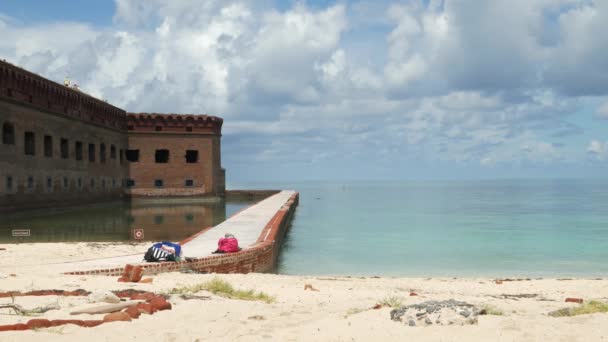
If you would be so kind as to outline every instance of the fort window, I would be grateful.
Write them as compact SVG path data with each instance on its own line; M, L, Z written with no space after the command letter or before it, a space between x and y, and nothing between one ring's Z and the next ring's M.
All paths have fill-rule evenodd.
M126 157L127 161L132 162L138 162L139 160L139 150L126 150Z
M155 131L162 131L162 126L155 126Z
M31 190L34 188L34 180L33 176L28 176L27 181L27 187L30 191Z
M191 223L195 222L194 221L194 215L190 213L189 213L185 215L185 218L186 222Z
M13 177L11 176L7 176L6 179L6 191L9 192L13 191Z
M64 159L68 159L69 157L69 146L68 139L66 139L62 138L60 141L61 158Z
M102 178L101 183L101 188L104 189L105 189L106 185L106 182L104 178Z
M124 153L123 149L120 149L119 152L119 163L122 164L123 164L123 153Z
M69 185L68 177L63 177L63 189L66 190L68 189Z
M53 144L52 137L47 135L45 135L44 138L44 156L47 157L52 157L53 155Z
M187 150L185 156L187 164L188 163L197 163L198 161L198 150Z
M24 135L24 139L25 155L35 155L35 136L33 132L25 132Z
M10 145L14 145L15 143L15 136L14 125L10 123L6 122L3 124L2 131L2 138L3 144Z
M89 144L88 147L88 152L89 162L94 162L95 160L95 145L93 144Z
M51 191L53 187L52 177L47 177L46 182L46 184L47 190Z
M157 179L155 180L154 181L154 186L158 188L162 188L164 183L162 179Z
M127 179L126 182L126 187L134 187L135 185L135 181L132 179Z
M106 159L106 148L105 144L102 143L100 146L100 161L101 163L105 163Z
M127 128L129 130L134 130L134 126L132 125L128 125Z
M82 160L83 158L83 143L79 141L78 140L75 144L75 154L76 160Z
M193 187L194 185L194 180L190 179L186 179L188 180L185 180L185 186L188 187Z
M116 179L114 178L112 178L112 188L116 188Z
M112 159L116 159L116 147L113 145L111 145L110 150L110 158Z
M80 176L77 180L77 185L78 189L82 189L83 188L83 184L82 179Z
M90 188L93 189L95 188L95 182L94 178L91 178L90 181Z
M160 149L155 151L155 162L158 163L168 163L169 159L169 150L165 149Z
M162 224L164 221L164 216L162 215L156 215L154 218L155 225L156 224Z
M187 127L186 128L187 133L188 132L192 132L193 131L193 127L189 126Z

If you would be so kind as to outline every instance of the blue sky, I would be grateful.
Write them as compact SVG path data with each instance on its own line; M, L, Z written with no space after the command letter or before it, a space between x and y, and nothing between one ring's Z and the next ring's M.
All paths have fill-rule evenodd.
M585 0L525 0L501 1L447 0L375 1L181 0L51 1L0 1L0 57L57 81L69 74L84 91L130 111L215 114L224 118L223 159L230 185L252 180L486 178L535 177L606 177L608 157L608 34L608 2Z

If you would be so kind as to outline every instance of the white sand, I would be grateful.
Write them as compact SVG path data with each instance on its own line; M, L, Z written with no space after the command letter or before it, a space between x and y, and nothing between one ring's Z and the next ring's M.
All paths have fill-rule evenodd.
M599 341L608 339L608 314L597 314L560 318L546 316L549 311L578 304L564 303L565 297L608 300L608 280L562 280L548 279L525 281L507 281L497 285L492 279L439 279L281 276L266 274L232 275L203 275L172 273L155 276L153 284L135 284L117 283L115 277L91 276L66 276L55 273L57 263L108 255L103 250L110 247L118 254L141 253L148 245L132 245L74 243L70 244L46 244L0 245L6 251L0 251L0 291L16 290L23 291L50 289L76 290L80 288L89 291L127 289L131 288L160 292L179 286L202 283L217 276L242 289L253 289L277 296L274 304L226 299L212 295L210 300L183 300L174 296L170 300L174 309L140 317L132 322L115 322L92 328L83 328L72 325L32 331L0 332L0 341L245 341ZM478 305L490 305L504 312L504 316L479 316L479 324L470 326L446 326L412 327L389 320L390 308L366 310L390 295L401 297L405 305L430 300L456 299ZM16 297L15 302L27 308L58 302L63 309L46 313L40 318L55 319L98 319L102 316L70 316L69 312L86 304L86 298ZM32 318L6 314L8 310L0 310L0 325L24 322ZM538 294L534 299L501 299L502 294ZM311 284L319 292L304 290L305 284ZM359 313L348 315L354 309L364 309ZM255 315L263 316L263 320L249 319ZM11 299L0 299L0 303L8 303ZM416 292L420 296L409 296L410 291ZM198 295L211 295L203 291Z

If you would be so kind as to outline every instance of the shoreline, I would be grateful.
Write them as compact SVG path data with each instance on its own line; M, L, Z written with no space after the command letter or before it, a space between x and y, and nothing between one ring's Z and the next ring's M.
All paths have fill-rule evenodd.
M79 276L58 274L55 267L77 259L92 259L106 254L108 249L127 254L141 252L148 244L82 243L0 245L0 275L0 291L83 290L92 292L116 290L140 290L163 294L177 288L202 284L218 277L238 289L260 291L277 299L272 303L222 298L203 290L195 294L209 299L202 300L184 300L175 295L168 296L172 309L141 317L131 322L112 322L88 329L70 324L62 326L23 331L0 332L1 341L107 341L130 341L134 340L173 341L350 341L402 340L413 339L419 341L483 341L490 339L501 341L593 341L608 337L608 314L604 313L558 318L547 316L550 311L566 308L575 308L581 304L564 302L567 297L583 299L585 303L593 300L608 301L608 280L576 279L569 280L541 279L510 281L486 277L464 278L427 278L364 276L302 276L254 273L244 274L196 274L175 272L153 275L153 283L119 283L117 277L93 275ZM390 319L391 307L372 308L384 301L399 301L404 305L451 299L493 309L501 315L479 316L475 325L425 326L412 327ZM28 309L58 302L62 309L47 312L43 319L75 319L69 312L87 305L86 297L44 297L15 297L14 302ZM0 309L0 325L24 323L33 318L7 314L9 309ZM80 319L102 319L102 315L91 315ZM0 298L0 304L10 303L12 298Z

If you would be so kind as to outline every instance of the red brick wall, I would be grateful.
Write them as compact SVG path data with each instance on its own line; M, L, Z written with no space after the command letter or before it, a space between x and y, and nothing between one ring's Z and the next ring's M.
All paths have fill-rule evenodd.
M144 274L149 275L158 273L179 271L184 269L193 270L204 273L229 273L272 272L276 271L278 257L284 237L288 230L298 203L299 196L297 192L277 211L261 233L255 246L236 253L215 255L197 259L193 261L169 262L143 264ZM83 275L87 274L117 276L122 275L124 267L120 268L70 272L66 274Z
M128 139L129 149L139 150L139 162L129 162L129 177L135 181L135 186L126 191L133 196L159 196L216 195L216 172L220 167L215 159L215 144L219 137L207 135L165 134L143 133L130 133ZM159 149L169 149L169 163L155 163L155 152ZM186 163L185 156L187 150L198 150L198 163ZM157 188L153 185L156 179L163 179L163 188ZM185 179L190 179L194 181L194 187L185 187Z
M150 114L142 113L128 115L128 134L129 150L139 150L139 162L129 162L129 176L136 184L127 191L131 196L185 196L208 195L223 195L224 189L224 180L222 176L220 149L220 137L223 120L214 116L200 115ZM156 163L155 158L155 152L161 149L169 150L169 163ZM194 163L187 163L185 157L187 150L198 150L198 161ZM154 181L159 179L163 181L163 187L156 187ZM195 184L191 187L186 187L185 180L193 180Z

